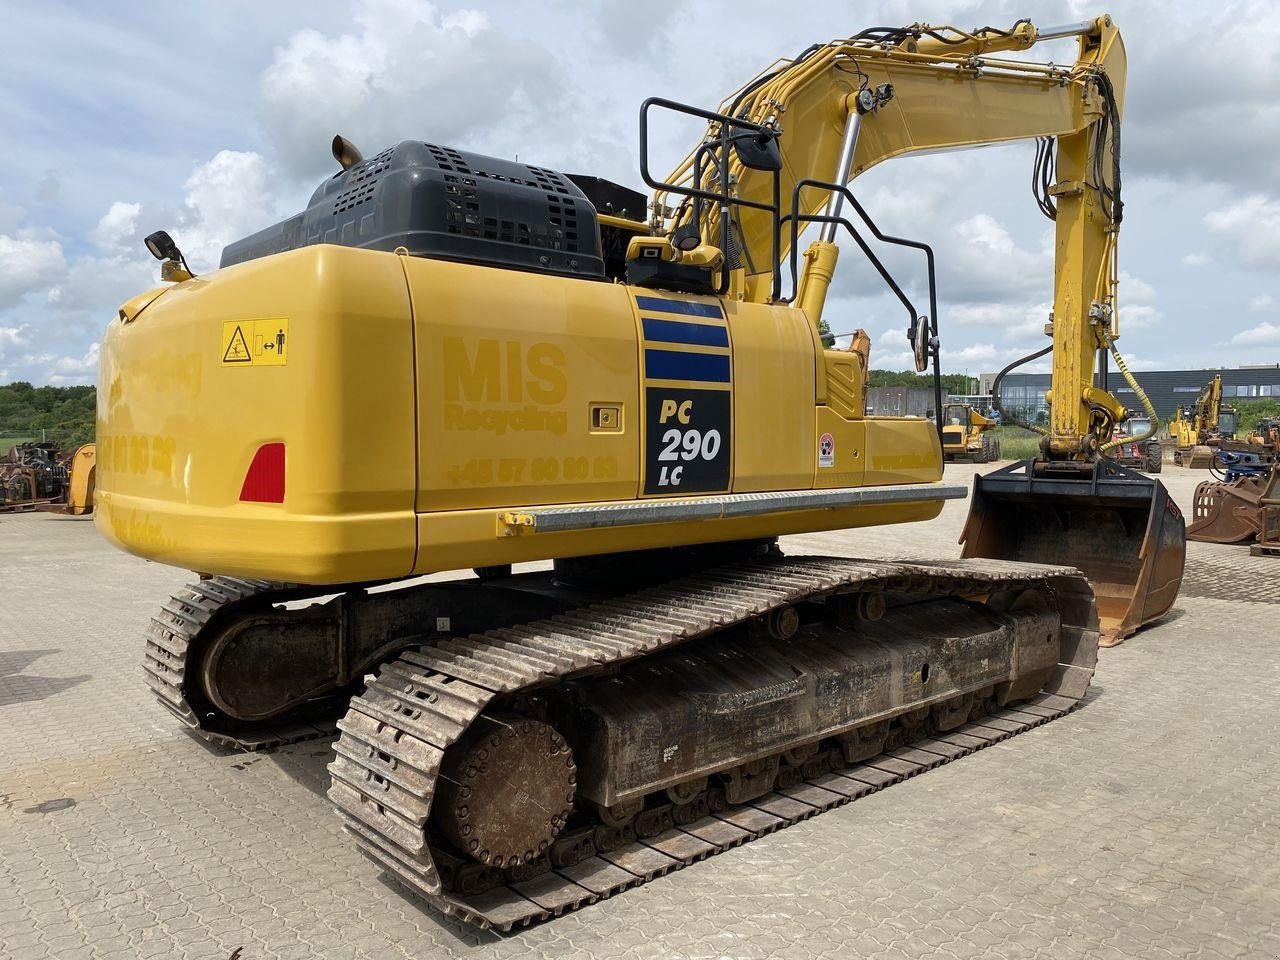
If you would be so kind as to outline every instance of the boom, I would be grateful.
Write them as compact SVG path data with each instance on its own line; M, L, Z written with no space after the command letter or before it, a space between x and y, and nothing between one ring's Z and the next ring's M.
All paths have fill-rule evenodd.
M793 60L775 63L723 103L720 113L756 124L776 140L781 156L776 217L768 208L774 195L774 173L744 163L738 150L727 161L733 235L726 245L720 238L723 211L713 204L667 203L683 188L719 189L720 167L705 156L720 130L713 121L706 142L688 155L667 180L676 190L659 189L655 197L656 227L670 236L696 219L703 244L726 248L735 271L728 294L748 301L769 302L779 294L779 263L772 259L773 244L786 257L791 235L777 225L798 214L802 222L823 212L835 219L845 214L843 194L804 182L814 180L844 185L875 165L898 156L1034 138L1051 139L1057 148L1057 180L1048 184L1048 145L1042 148L1044 191L1041 208L1056 215L1053 339L1052 419L1045 451L1053 459L1092 459L1126 411L1111 395L1092 386L1097 352L1117 336L1115 242L1122 214L1116 147L1126 70L1123 42L1110 16L1043 31L1024 19L1007 32L989 27L969 34L951 27L874 28L849 39L813 46ZM835 222L828 222L804 254L804 268L793 297L815 325L819 322L838 256ZM1069 67L992 56L1074 35L1078 37L1078 59Z

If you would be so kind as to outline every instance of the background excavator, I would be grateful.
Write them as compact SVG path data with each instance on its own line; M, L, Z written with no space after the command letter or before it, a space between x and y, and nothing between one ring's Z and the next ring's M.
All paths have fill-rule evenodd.
M1201 469L1212 467L1217 450L1223 441L1234 439L1237 423L1237 410L1221 404L1222 390L1221 375L1215 375L1199 394L1195 404L1179 407L1170 425L1170 436L1175 442L1174 461L1177 465Z
M98 529L124 549L206 575L164 603L147 630L146 675L159 700L200 737L251 749L339 730L329 794L360 850L439 909L502 930L574 909L1057 717L1077 704L1091 681L1100 635L1114 641L1164 614L1180 589L1184 522L1158 482L1098 458L1124 408L1092 383L1097 352L1115 347L1115 236L1122 216L1117 145L1126 62L1117 28L1104 17L1056 28L876 27L775 62L715 111L652 98L640 110L641 173L654 198L600 180L410 140L368 156L335 137L339 171L319 186L305 212L226 247L219 271L196 279L167 233L147 238L172 284L127 301L105 335L100 369ZM919 419L865 416L865 356L825 346L818 331L843 232L867 257L899 302L919 370L931 365L941 401L932 250L878 229L847 184L870 166L902 154L1038 137L1039 205L1056 218L1052 418L1039 458L979 479L962 559L868 560L781 555L779 535L932 519L965 488L944 484L938 426ZM697 147L665 180L649 172L649 118L663 110L699 124ZM876 254L885 245L918 252L929 293L920 310ZM1000 57L1057 38L1077 38L1078 59L1064 66ZM423 583L416 575L468 568L477 575ZM514 574L512 564L551 559L554 569ZM800 255L799 236L813 225L819 237Z

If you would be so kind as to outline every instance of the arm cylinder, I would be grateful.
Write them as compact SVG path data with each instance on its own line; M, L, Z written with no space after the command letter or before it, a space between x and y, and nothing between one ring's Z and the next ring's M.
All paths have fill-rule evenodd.
M1092 19L1077 22L1038 28L1036 32L1037 41L1044 41L1088 34L1097 30L1097 22Z

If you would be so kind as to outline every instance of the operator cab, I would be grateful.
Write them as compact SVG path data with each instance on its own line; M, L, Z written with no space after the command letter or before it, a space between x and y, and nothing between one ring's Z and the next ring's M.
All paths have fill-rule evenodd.
M1218 421L1218 431L1221 437L1229 439L1234 439L1237 428L1237 413L1234 409L1226 408L1221 408L1219 412Z

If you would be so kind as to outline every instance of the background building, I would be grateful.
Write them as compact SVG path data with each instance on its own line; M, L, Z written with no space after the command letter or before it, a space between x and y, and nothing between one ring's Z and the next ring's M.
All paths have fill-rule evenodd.
M1250 367L1164 371L1135 371L1135 376L1152 401L1162 421L1169 422L1178 407L1195 403L1199 393L1216 374L1221 374L1223 383L1223 403L1229 405L1238 399L1272 398L1280 400L1280 364ZM1026 374L1010 373L1003 381L1001 387L1001 404L1008 412L1018 411L1018 416L1033 423L1047 421L1047 408L1043 400L1050 385L1050 374ZM1118 372L1111 369L1108 380L1109 388L1119 400L1128 407L1138 409L1141 405L1133 391ZM984 388L989 388L996 374L983 374L980 379Z
M867 413L881 416L903 416L932 417L934 408L934 393L932 389L907 387L868 387L867 392Z

